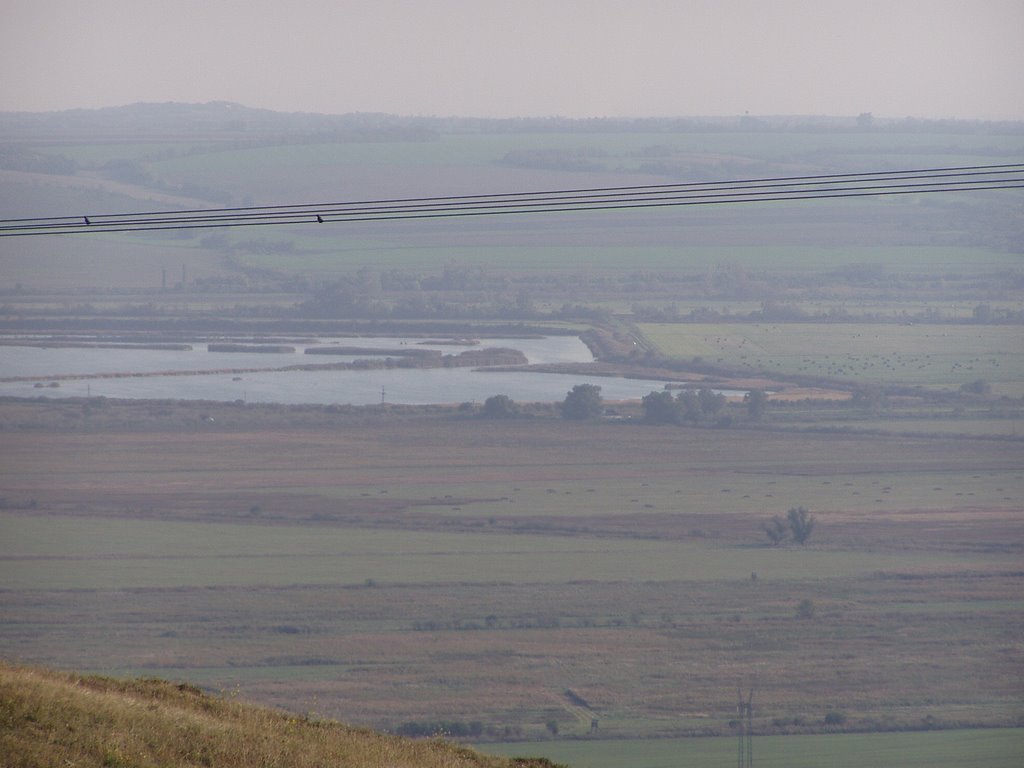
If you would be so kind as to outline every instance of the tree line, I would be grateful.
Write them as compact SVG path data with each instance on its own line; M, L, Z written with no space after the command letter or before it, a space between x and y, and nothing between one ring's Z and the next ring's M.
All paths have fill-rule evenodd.
M731 425L732 418L721 413L727 402L726 396L707 387L698 389L686 388L673 395L671 391L653 391L642 398L643 421L648 424L681 424L725 426ZM578 384L571 389L559 406L562 417L568 420L583 421L598 418L604 415L604 404L600 385ZM506 394L497 394L486 398L481 413L482 417L488 419L502 419L513 418L521 414L520 406ZM760 420L766 408L767 396L763 390L753 389L744 396L747 418L752 421Z

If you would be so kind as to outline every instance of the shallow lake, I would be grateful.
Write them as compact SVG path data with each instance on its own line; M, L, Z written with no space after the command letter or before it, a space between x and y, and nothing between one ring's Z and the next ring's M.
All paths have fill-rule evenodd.
M591 362L592 354L577 336L542 337L485 339L479 345L428 342L410 338L324 338L312 344L281 342L296 348L294 353L210 352L206 342L193 343L191 350L79 348L0 347L0 378L34 377L36 381L0 382L0 396L63 398L93 396L133 399L163 399L363 405L384 402L399 404L432 404L480 402L497 393L521 402L559 402L574 385L584 383L599 385L606 400L638 399L665 386L663 381L467 368L269 371L241 371L250 368L276 368L294 365L350 362L358 356L304 355L306 346L338 346L374 349L436 349L446 354L457 354L468 349L503 347L521 350L531 364ZM58 387L39 386L66 376L99 374L102 378L60 379ZM128 376L124 373L144 373L156 375Z

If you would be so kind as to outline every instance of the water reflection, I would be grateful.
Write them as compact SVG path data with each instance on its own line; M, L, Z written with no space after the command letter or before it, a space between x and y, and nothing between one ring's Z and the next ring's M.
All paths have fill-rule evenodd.
M494 394L505 394L519 402L559 402L574 385L584 383L599 385L606 400L637 399L665 384L659 381L514 371L501 372L463 368L350 370L342 371L246 371L242 370L353 360L355 356L323 357L303 354L305 344L293 344L296 353L273 354L209 352L205 343L195 343L191 351L131 349L0 347L0 378L39 377L39 381L0 382L0 395L53 398L95 396L135 399L164 399L333 404L363 405L384 402L399 404L430 404L480 402ZM480 344L427 343L413 338L318 338L317 343L393 350L410 346L455 354L471 348L506 347L521 350L531 363L573 363L593 361L588 348L575 336L487 339ZM43 377L55 377L105 373L103 378L61 379L58 387L35 387L49 382ZM132 372L178 374L174 375L112 376ZM214 373L180 373L191 371L218 371Z

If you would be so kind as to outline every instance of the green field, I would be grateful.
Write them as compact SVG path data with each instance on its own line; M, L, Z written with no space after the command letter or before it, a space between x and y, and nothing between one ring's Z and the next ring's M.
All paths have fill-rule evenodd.
M976 436L984 435L1016 438L1024 435L1024 415L1015 411L1007 415L984 418L958 417L954 414L952 418L929 418L920 414L902 415L898 412L883 418L865 417L861 415L832 420L827 415L814 421L814 429L846 429L910 435L929 435L938 434Z
M769 737L754 738L755 765L770 768L814 768L825 765L835 768L964 768L1016 768L1024 758L1024 732L1017 729L948 732ZM500 755L540 755L575 768L656 768L727 766L735 764L737 757L737 740L721 738L696 740L657 740L609 742L556 742L504 744L497 748L484 744L481 749Z
M47 247L27 241L3 242L6 287L158 287L161 265L176 279L182 262L188 264L191 279L230 275L267 281L267 273L337 279L364 267L436 274L451 262L510 274L646 270L681 275L705 274L722 269L745 269L759 286L763 274L827 273L856 264L882 268L892 282L885 293L927 290L942 301L970 276L1012 272L1021 266L1010 226L1012 199L1000 192L965 196L821 201L532 217L352 225L267 227L233 230L211 250L200 243L213 229L179 241L175 232L146 239L118 238L76 248L84 239L46 240L57 256L47 256ZM75 142L24 147L26 152L65 158L77 165L74 175L40 174L3 178L0 202L10 217L168 209L167 196L180 195L194 208L210 196L209 205L291 204L653 184L865 170L1011 162L1024 156L1024 139L1018 134L971 130L959 133L803 131L634 132L441 132L428 141L300 141L276 144L256 137L181 135L179 140ZM672 291L640 292L637 299L693 299L695 285L679 282ZM270 255L244 244L286 244L288 251ZM223 261L225 242L235 246L230 267ZM565 163L565 158L585 157L586 170ZM574 292L561 291L555 301L578 300ZM986 287L980 295L997 301L997 291ZM119 164L132 169L126 178L115 174ZM762 288L741 288L736 300ZM703 286L707 299L721 298Z
M752 571L767 579L807 579L861 576L881 571L929 569L935 565L933 557L922 553L899 554L762 548L733 549L686 542L628 541L523 535L511 539L505 535L285 528L252 524L243 527L205 523L60 518L5 517L0 523L0 580L8 589L100 589L308 585L353 586L370 579L379 584L503 583L512 584L582 581L711 581L747 578ZM942 564L952 572L971 568L972 558L945 555Z
M922 385L957 389L960 385L979 379L988 380L999 393L1018 396L1024 387L1024 343L1017 327L1007 326L888 324L758 323L728 324L642 324L643 334L665 355L683 358L701 357L708 362L759 371L764 370L869 383Z
M992 162L993 153L1014 153L1024 157L1024 144L1019 136L981 136L969 134L934 136L920 134L897 137L864 134L750 133L733 132L660 134L615 133L444 135L435 141L411 142L317 144L217 152L212 164L207 156L166 160L154 163L158 175L244 186L252 182L253 173L279 169L286 174L284 184L308 182L315 186L327 167L338 165L384 165L485 166L499 164L510 151L535 151L582 152L591 166L609 173L635 172L650 159L643 158L643 150L656 146L706 174L720 173L716 178L750 177L750 166L760 163L785 165L830 155L850 164L900 164L904 167L927 167L935 162L955 164ZM950 144L960 141L958 152L950 153ZM1009 162L1003 154L997 162Z
M301 272L335 274L355 268L382 265L403 269L430 269L449 262L507 272L591 270L620 272L641 269L663 272L707 272L723 264L754 270L800 271L833 269L852 264L878 264L903 273L930 273L952 270L977 274L1019 267L1020 256L980 248L918 247L755 246L744 244L729 247L670 245L651 247L620 245L612 247L597 245L525 247L521 245L494 246L452 243L433 247L383 241L355 241L341 235L328 239L306 237L297 229L275 234L303 247L297 255L288 258L288 268ZM281 268L282 256L250 254L243 259L247 265L265 268ZM580 221L563 220L565 227L573 228Z

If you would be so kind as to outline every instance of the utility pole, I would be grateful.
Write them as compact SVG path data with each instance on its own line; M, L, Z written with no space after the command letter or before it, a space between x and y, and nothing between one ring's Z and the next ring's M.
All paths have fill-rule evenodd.
M744 703L741 688L738 687L737 691L738 697L737 715L738 731L738 753L737 768L745 768L746 764L745 755L745 718Z
M738 725L738 755L737 768L753 768L752 739L752 704L753 688L751 688L745 701L744 699L742 689L738 687L737 721Z
M750 688L746 706L747 720L746 736L747 738L747 764L746 768L753 768L752 734L753 730L752 704L753 688Z

